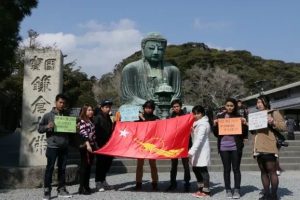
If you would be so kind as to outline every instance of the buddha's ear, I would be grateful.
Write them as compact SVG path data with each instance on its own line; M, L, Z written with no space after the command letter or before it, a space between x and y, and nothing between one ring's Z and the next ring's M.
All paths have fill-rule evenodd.
M142 57L144 57L144 49L145 47L141 49Z

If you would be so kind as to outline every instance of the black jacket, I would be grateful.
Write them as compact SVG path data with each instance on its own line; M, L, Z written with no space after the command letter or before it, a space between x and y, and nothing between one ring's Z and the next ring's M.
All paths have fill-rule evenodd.
M96 116L95 115L93 122L94 120L95 129L96 141L99 148L103 147L106 144L110 138L112 134L113 130L113 124L109 114L105 114L100 110Z
M69 133L64 133L54 132L54 128L50 128L50 130L47 126L49 122L53 122L54 123L55 116L68 116L68 114L64 111L59 113L53 108L50 112L45 114L39 124L38 128L38 132L41 133L46 133L47 141L47 147L52 148L64 148L68 147L69 141Z
M148 114L144 113L143 116L145 119L145 121L154 121L159 119L159 117L153 114ZM139 121L143 121L141 118Z
M240 135L234 135L236 146L238 151L242 152L244 145L244 144L243 140L248 138L248 126L243 124L242 125L242 134ZM213 127L213 132L215 136L218 140L218 150L220 153L220 148L221 140L223 137L223 135L219 135L218 125L214 126ZM225 118L226 112L224 112L217 116L217 118ZM241 117L240 115L233 115L229 117L232 118Z
M169 118L173 118L178 116L182 116L186 114L182 109L181 109L179 113L172 112Z

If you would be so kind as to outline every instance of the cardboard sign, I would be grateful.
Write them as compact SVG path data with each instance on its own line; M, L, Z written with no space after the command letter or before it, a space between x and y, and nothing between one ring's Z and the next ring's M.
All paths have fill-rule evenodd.
M56 132L61 132L72 133L76 133L76 117L64 116L55 116L55 120L54 121L55 125L54 130Z
M219 136L220 135L241 135L242 133L242 127L241 118L226 118L222 119L218 119Z
M140 106L126 105L127 106L122 106L120 109L121 120L122 122L125 121L135 121L139 120L139 111L141 107Z
M261 112L250 113L248 116L248 122L249 130L256 130L269 127L268 126L268 112L266 111L259 111Z

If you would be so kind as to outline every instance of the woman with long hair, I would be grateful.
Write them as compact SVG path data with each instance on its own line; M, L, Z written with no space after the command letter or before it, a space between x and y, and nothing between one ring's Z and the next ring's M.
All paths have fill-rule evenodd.
M81 194L87 195L91 194L91 190L89 186L89 183L91 168L93 161L94 156L92 152L96 150L95 131L95 127L92 121L94 113L93 108L91 105L84 105L81 110L80 115L79 129L79 134L81 139L80 152L81 159L80 166L80 183L78 192Z
M214 122L213 131L214 129L214 134L218 139L218 150L223 164L224 172L223 176L224 176L225 187L226 193L226 197L229 198L240 199L240 192L241 176L240 167L243 150L244 144L244 140L248 138L248 129L246 123L246 119L241 117L238 113L237 106L237 101L232 98L228 98L225 102L225 111L219 114ZM218 120L223 118L241 118L242 133L238 133L233 135L219 135ZM234 189L232 194L231 185L231 175L230 177L231 170L232 166L234 177Z
M254 143L254 156L257 160L257 162L261 172L261 179L263 187L263 196L259 200L276 200L278 199L277 195L277 191L279 183L278 176L276 172L277 168L278 151L277 142L276 138L285 138L279 132L286 129L285 122L283 117L279 111L275 110L271 110L270 103L268 97L264 95L262 95L257 98L256 108L260 111L268 111L268 127L254 131L255 136ZM269 190L271 185L271 191Z

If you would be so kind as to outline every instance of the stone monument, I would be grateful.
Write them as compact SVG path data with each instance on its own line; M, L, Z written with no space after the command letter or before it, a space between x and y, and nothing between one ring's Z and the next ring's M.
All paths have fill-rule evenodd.
M22 129L21 134L20 157L19 162L20 166L38 166L46 164L45 149L46 151L46 134L39 134L37 130L39 122L44 114L52 109L57 94L62 92L63 76L63 59L61 51L52 49L37 49L27 48L25 51L25 63L24 70L23 93L22 116Z
M171 109L166 107L167 103L169 106L173 99L177 99L181 97L181 78L179 69L175 66L164 61L164 56L167 45L167 40L163 36L158 33L150 33L141 41L142 57L140 60L127 64L124 68L122 72L121 90L122 94L121 100L122 106L126 106L130 105L135 106L140 106L147 100L153 99L157 106L156 113L159 117L164 118L166 117L166 109ZM161 91L165 89L168 91Z

